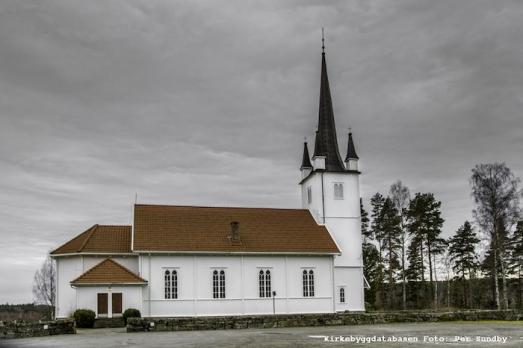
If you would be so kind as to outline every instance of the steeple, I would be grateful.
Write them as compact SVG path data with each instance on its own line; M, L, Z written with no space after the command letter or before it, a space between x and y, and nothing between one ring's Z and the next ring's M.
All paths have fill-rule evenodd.
M310 159L307 142L305 140L304 144L304 148L303 153L302 163L300 168L301 170L306 169L312 168L312 165Z
M345 160L346 165L346 169L352 171L358 171L358 162L359 158L356 152L350 128L349 129L348 141L347 154Z
M340 172L346 171L339 152L332 103L327 71L324 46L323 28L322 30L322 58L321 75L320 94L319 107L318 128L316 135L314 153L313 157L324 156L325 158L325 171Z
M352 135L352 131L350 130L349 129L348 141L347 154L345 159L346 163L349 159L359 159L358 155L356 153L355 147L353 141Z

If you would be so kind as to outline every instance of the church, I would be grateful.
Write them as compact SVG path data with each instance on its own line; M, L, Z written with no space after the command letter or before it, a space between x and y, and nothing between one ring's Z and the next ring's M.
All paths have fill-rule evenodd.
M139 309L143 317L210 316L305 313L330 313L344 311L364 311L364 277L363 272L358 159L351 132L348 136L346 157L343 161L339 151L324 49L321 58L321 75L318 122L312 159L305 141L299 182L302 200L301 209L185 206L134 204L133 225L94 225L50 253L56 264L56 318L68 317L77 309L92 309L100 317L120 317L127 307Z

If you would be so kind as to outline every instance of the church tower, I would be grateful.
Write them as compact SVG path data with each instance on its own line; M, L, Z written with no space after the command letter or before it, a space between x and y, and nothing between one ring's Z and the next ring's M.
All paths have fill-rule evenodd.
M322 50L321 75L318 126L316 132L312 162L309 156L308 145L305 141L301 170L302 207L309 210L318 224L325 225L341 251L341 255L334 257L334 286L336 311L364 311L364 282L362 256L362 243L361 226L358 158L354 144L352 133L349 131L347 153L344 162L339 152L331 95L327 72L325 53L323 43Z

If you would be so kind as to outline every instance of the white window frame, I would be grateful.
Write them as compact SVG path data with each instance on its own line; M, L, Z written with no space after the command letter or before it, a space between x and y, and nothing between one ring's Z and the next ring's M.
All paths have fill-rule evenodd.
M272 297L272 268L258 268L258 273L257 271L258 279L258 294L260 298L268 298Z
M343 182L334 182L333 185L334 199L337 200L344 200L344 187Z
M169 300L178 299L178 295L179 273L179 268L175 267L163 267L162 270L162 274L164 278L164 299ZM167 272L169 272L168 276ZM169 278L167 279L167 275Z
M347 293L346 288L345 286L340 286L338 289L338 302L341 303L346 304L346 297Z
M313 268L308 267L310 268L302 268L301 270L302 286L302 293L303 297L315 297L315 280L316 270L317 269Z
M211 273L212 277L212 298L215 299L222 299L226 298L226 269L224 268L213 268Z

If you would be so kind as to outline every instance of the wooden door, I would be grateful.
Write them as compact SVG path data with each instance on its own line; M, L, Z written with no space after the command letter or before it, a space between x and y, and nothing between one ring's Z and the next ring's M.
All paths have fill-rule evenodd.
M98 315L107 315L108 311L108 294L106 293L98 293L97 296L97 305L98 311L97 309Z
M122 293L112 293L112 314L121 314L122 312Z

